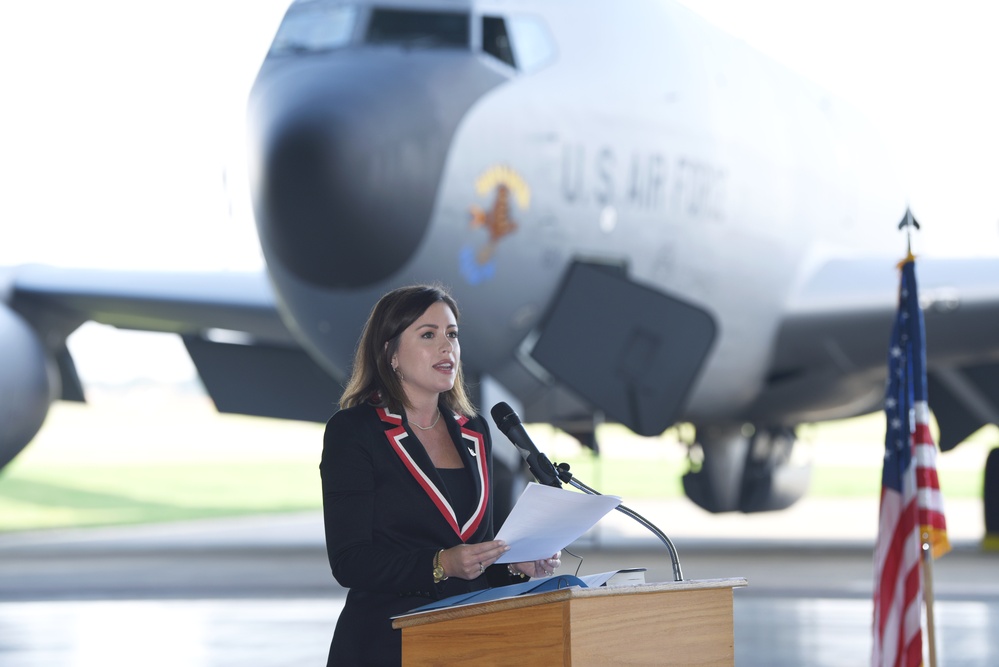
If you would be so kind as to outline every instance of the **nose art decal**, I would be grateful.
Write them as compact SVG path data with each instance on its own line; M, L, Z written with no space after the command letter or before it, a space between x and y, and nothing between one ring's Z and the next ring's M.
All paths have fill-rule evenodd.
M477 249L467 244L460 252L461 271L470 284L475 285L494 278L496 268L495 252L501 239L517 230L519 226L513 216L513 208L525 213L530 207L530 188L520 175L508 166L494 166L485 171L476 181L476 192L479 198L486 198L492 195L492 206L488 210L474 204L470 208L471 217L470 224L471 229L484 229L488 236Z

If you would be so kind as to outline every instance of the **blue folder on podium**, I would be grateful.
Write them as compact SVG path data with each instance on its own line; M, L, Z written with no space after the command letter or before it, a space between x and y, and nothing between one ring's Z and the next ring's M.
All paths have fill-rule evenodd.
M570 575L559 575L542 579L532 580L520 583L496 587L448 597L414 609L403 616L446 608L486 602L506 598L536 594L573 587L587 588L586 583L576 576Z

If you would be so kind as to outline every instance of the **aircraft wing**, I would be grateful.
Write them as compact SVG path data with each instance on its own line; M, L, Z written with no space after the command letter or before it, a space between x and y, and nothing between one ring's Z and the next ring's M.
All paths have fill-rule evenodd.
M8 307L28 324L44 345L58 369L62 385L55 397L81 401L84 395L64 342L70 333L87 320L128 329L180 334L209 394L221 412L325 422L333 410L340 393L340 384L302 349L280 317L277 302L264 271L247 273L132 272L61 268L35 265L12 268L0 288ZM0 355L8 355L9 345L0 346Z
M788 303L773 352L767 386L756 406L756 412L775 415L801 409L790 422L814 421L851 415L824 413L815 396L824 393L838 398L827 402L842 409L847 395L854 401L848 412L858 414L879 409L883 398L883 375L887 365L888 343L897 306L898 274L896 267L880 259L840 259L824 262L806 276ZM967 259L916 258L916 270L919 293L925 316L930 405L941 429L941 447L948 450L986 423L996 423L999 410L999 258Z

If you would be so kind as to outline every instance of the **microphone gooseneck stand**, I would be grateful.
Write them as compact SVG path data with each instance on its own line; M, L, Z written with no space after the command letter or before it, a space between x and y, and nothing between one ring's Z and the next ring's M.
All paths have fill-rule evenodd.
M630 517L649 530L659 538L666 546L670 556L675 582L684 581L675 547L668 536L652 523L631 509L619 504L615 509ZM577 480L569 470L569 464L559 462L555 467L560 480L590 495L602 495L597 491Z

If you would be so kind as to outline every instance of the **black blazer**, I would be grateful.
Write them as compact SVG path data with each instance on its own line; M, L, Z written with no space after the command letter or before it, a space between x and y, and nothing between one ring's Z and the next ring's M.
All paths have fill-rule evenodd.
M505 565L494 565L476 580L449 579L436 585L433 580L433 561L438 550L464 543L476 543L493 539L491 483L491 441L487 425L480 415L472 419L455 415L441 405L442 414L468 474L474 479L478 502L468 521L459 526L445 487L438 472L404 416L393 414L387 409L365 404L337 412L327 423L321 464L326 542L332 573L339 584L350 589L333 637L328 665L398 665L401 661L401 632L391 628L391 617L440 598L513 582Z

